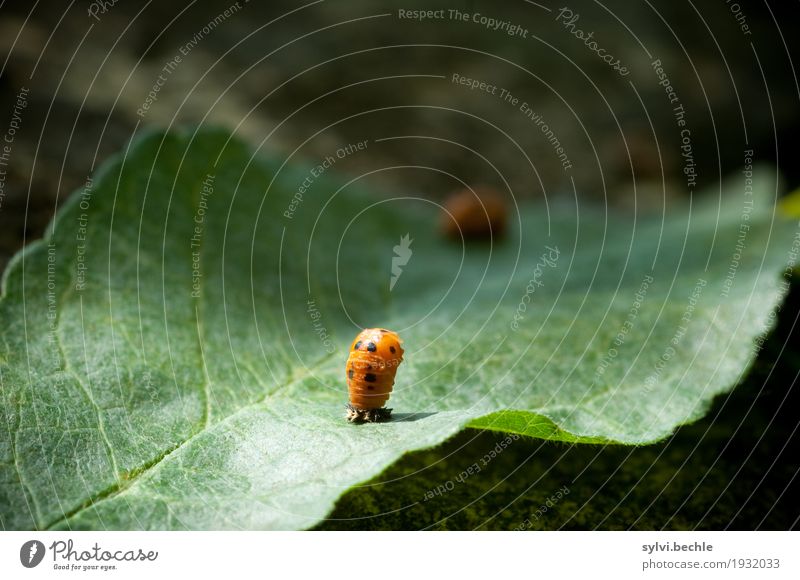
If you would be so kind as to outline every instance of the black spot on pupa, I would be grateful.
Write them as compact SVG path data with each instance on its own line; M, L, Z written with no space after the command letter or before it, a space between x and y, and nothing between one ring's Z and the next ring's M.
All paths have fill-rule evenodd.
M353 350L358 350L360 347L362 343L362 341L359 341L354 345Z
M373 368L371 364L368 364L367 367L368 370L372 370Z
M377 348L376 344L373 342L369 342L367 345L367 350L370 352L376 352Z
M389 330L381 328L382 329L378 329L382 332L387 333L389 332Z
M364 378L366 382L375 382L377 379L376 375L372 373L366 373Z
M374 386L370 385L368 385L367 388L369 390L374 390Z
M352 369L348 371L348 378L353 380L354 372Z
M396 350L394 346L390 346L390 351L392 354L396 353Z

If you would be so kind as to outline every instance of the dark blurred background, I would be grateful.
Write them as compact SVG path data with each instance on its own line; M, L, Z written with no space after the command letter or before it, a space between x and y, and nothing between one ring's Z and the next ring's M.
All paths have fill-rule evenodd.
M571 0L566 4L523 0L446 2L288 1L117 2L16 1L0 3L0 135L7 135L0 195L0 268L24 243L40 237L58 205L106 159L146 126L211 124L227 127L269 155L287 156L314 163L347 143L370 140L368 155L351 155L338 169L354 173L398 165L430 166L441 171L383 172L371 176L378 195L395 190L441 199L462 181L508 187L515 197L537 199L579 196L582 203L607 204L614 211L660 214L742 168L745 149L780 166L787 191L800 185L800 88L792 59L797 57L799 1ZM659 445L633 450L520 441L490 471L424 508L409 508L432 484L457 473L501 435L469 432L437 449L410 455L370 485L345 496L326 527L516 527L565 483L571 486L570 500L530 527L692 527L785 528L797 526L797 400L795 384L800 367L795 342L798 301L796 284L776 331L747 382L717 404L706 418ZM675 112L652 64L658 58L686 115L697 186L688 187ZM579 15L572 28L583 30L630 71L622 77L557 19L562 6ZM572 164L565 170L544 130L519 110L523 101L545 121ZM517 104L452 82L453 75L483 81L520 99ZM449 8L519 27L517 35L450 17ZM399 17L399 10L444 10L445 17L423 21ZM432 136L424 140L375 140L406 135ZM470 148L487 160L478 164Z
M0 263L29 239L40 236L59 199L78 187L102 160L123 148L134 131L148 125L215 124L232 129L269 154L286 155L299 147L295 157L315 162L345 143L403 135L427 135L438 139L375 142L367 155L352 156L346 169L355 172L399 164L431 165L467 181L504 185L489 162L478 164L464 146L479 152L504 175L515 197L572 196L572 179L580 197L624 210L657 211L690 194L682 173L681 138L672 107L651 63L659 58L687 115L699 188L742 166L744 149L754 149L757 158L779 162L790 187L800 183L798 81L790 56L796 54L798 2L572 1L565 6L580 17L573 26L593 35L599 45L631 71L623 78L557 20L561 4L524 1L427 3L347 1L293 2L115 2L4 2L0 8L0 131L8 128L20 90L28 89L21 125L15 135L0 208ZM455 187L454 179L441 172L421 171L413 173L384 172L373 176L374 183L439 199ZM573 167L565 171L545 133L519 110L522 101L542 117L566 152ZM452 74L484 81L521 99L515 106L493 95L452 83ZM516 25L526 36L491 30L479 22L450 19L448 8ZM399 17L399 9L444 9L445 18L421 21ZM149 109L137 115L156 84L160 84Z

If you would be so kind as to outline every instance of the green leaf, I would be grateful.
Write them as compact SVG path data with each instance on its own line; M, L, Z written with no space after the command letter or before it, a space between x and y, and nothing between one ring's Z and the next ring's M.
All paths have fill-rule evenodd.
M509 237L500 244L452 244L438 236L436 204L413 196L384 197L369 191L367 176L341 182L335 170L259 161L245 145L219 131L152 133L137 139L62 207L47 236L17 255L5 273L0 311L0 375L4 424L0 433L0 522L4 528L100 528L143 529L304 528L319 522L346 489L377 474L407 452L437 444L469 425L562 441L640 444L656 441L703 414L714 395L731 389L755 356L754 340L770 327L787 285L781 277L792 245L792 228L774 216L775 175L766 169L756 172L750 197L741 175L688 210L671 212L665 220L620 216L564 202L513 207ZM406 353L390 403L393 422L355 426L344 421L344 368L349 342L361 326L390 327L404 337ZM390 292L393 246L410 233L413 253Z

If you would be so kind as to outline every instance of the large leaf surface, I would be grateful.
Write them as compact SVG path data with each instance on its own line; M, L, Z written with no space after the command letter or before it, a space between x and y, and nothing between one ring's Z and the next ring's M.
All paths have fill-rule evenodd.
M0 406L0 522L4 528L305 528L321 520L344 491L380 472L404 453L438 443L469 425L564 441L639 444L656 441L703 414L713 396L734 386L754 357L754 340L771 325L770 314L786 291L780 276L793 240L790 227L774 219L775 179L769 171L755 174L753 196L746 195L741 175L689 210L645 221L569 204L514 207L509 237L500 245L449 244L436 234L437 207L417 197L389 198L370 192L365 178L341 183L327 173L314 179L288 218L285 213L311 168L273 164L257 159L247 147L219 132L148 134L100 171L88 193L77 192L62 209L45 239L27 247L7 268L0 307ZM349 342L361 326L390 327L405 339L406 355L390 402L396 417L391 423L356 426L344 422L344 366ZM410 233L413 253L390 293L393 246Z

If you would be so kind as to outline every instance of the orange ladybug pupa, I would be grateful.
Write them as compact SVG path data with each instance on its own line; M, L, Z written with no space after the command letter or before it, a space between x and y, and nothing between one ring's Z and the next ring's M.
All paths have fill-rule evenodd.
M397 368L402 361L404 351L401 346L401 340L397 333L383 328L369 328L359 333L351 345L346 367L346 374L350 401L347 407L347 420L351 422L378 422L388 420L392 410L384 407L389 398L394 382Z

